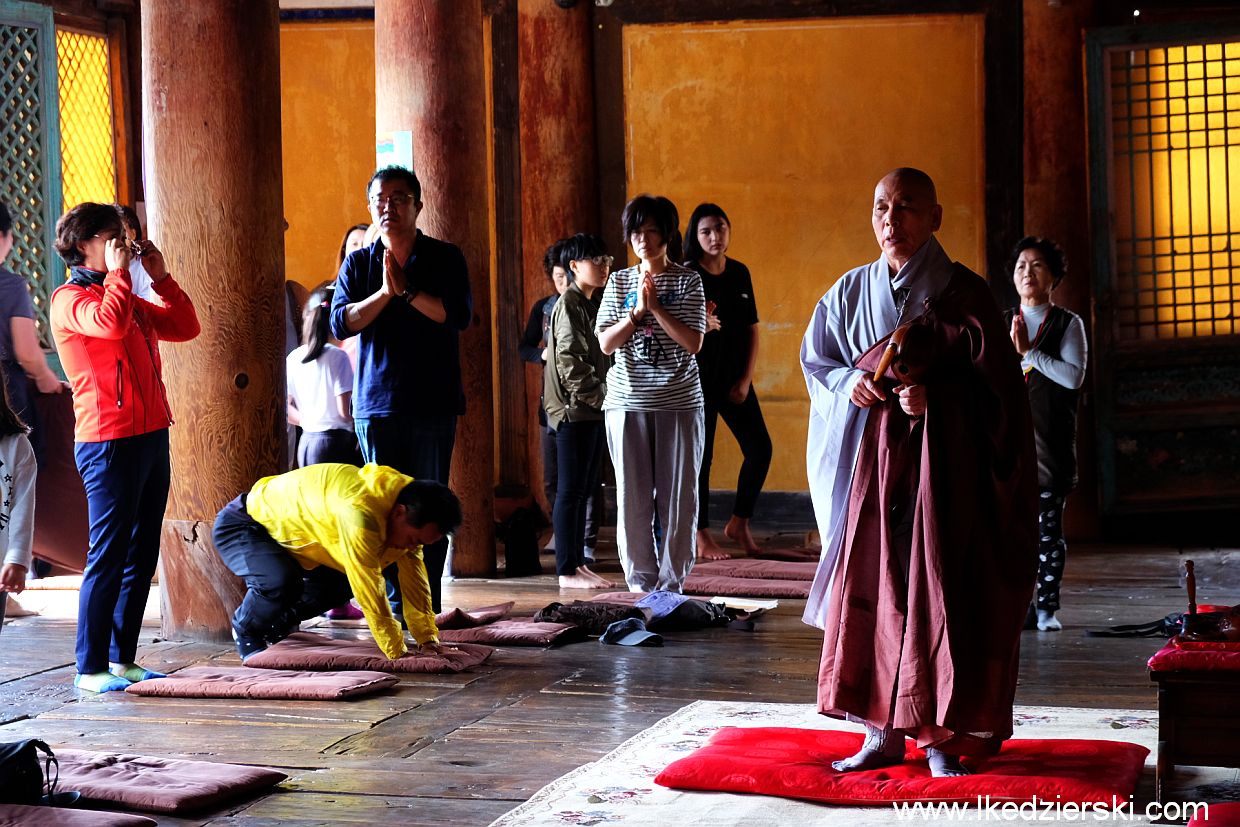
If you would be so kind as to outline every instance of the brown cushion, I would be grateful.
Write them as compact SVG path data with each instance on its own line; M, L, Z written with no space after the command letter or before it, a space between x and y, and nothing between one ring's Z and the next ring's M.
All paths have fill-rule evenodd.
M428 652L422 653L411 652L396 660L390 660L380 651L372 640L339 640L308 632L297 632L247 659L246 666L263 669L304 669L316 671L333 670L350 671L365 670L406 673L435 673L458 672L484 662L494 650L490 647L468 644L455 645L441 653Z
M817 562L796 562L742 558L726 560L705 562L696 564L693 569L693 574L705 576L718 576L753 579L800 580L811 581L815 578Z
M440 613L436 616L437 627L441 630L465 629L480 626L500 620L514 607L515 603L511 601L506 603L473 610L467 610L456 608Z
M272 769L210 762L79 750L54 747L59 766L59 789L79 791L83 798L150 812L177 813L207 808L245 797L284 781L286 774Z
M196 667L184 669L167 677L132 683L125 691L130 694L146 696L203 698L231 698L309 700L338 700L377 692L399 684L399 677L383 672L327 672L283 671L242 667Z
M7 827L19 825L23 827L145 827L158 823L149 817L132 814L13 804L0 804L0 827Z
M687 594L763 597L808 598L811 583L807 581L781 580L769 579L765 580L692 574L685 579L683 591Z
M476 628L441 630L441 641L456 643L461 642L516 646L546 646L559 645L586 639L585 630L576 625L548 622L537 622L530 618L502 620Z

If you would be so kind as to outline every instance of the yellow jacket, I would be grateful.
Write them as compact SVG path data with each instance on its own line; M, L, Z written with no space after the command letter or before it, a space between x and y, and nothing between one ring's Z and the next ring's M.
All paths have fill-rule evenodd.
M399 493L413 479L388 467L370 464L360 468L343 464L318 464L259 480L247 494L246 511L306 570L323 564L346 575L379 649L392 660L407 652L400 624L392 617L382 570L393 562L397 563L406 625L419 643L437 642L437 629L421 546L407 550L386 547L387 520Z

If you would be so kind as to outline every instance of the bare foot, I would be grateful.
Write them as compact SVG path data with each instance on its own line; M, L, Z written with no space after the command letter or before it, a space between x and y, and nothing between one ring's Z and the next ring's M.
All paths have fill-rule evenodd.
M614 588L616 584L589 569L584 565L578 567L577 574L583 574L599 583L601 588Z
M558 577L558 584L561 589L584 589L597 590L606 588L611 585L601 578L591 577L588 573L584 573L579 566L578 571L572 575L562 575Z
M762 550L752 535L749 528L749 519L732 516L724 529L725 536L740 544L746 553L750 555L760 554Z
M903 763L903 754L896 756L884 752L884 751L863 747L859 752L848 758L832 762L832 767L839 772L865 771L878 769Z
M697 529L697 561L716 561L729 559L730 555L721 549L716 543L708 529Z

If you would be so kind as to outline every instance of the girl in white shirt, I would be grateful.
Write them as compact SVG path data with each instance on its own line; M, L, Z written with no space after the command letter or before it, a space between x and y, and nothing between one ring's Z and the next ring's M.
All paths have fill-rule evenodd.
M294 349L286 359L289 422L300 426L303 433L297 449L297 467L329 462L360 464L351 406L353 371L347 354L332 342L329 329L330 301L329 288L315 290L307 301L303 316L303 344Z

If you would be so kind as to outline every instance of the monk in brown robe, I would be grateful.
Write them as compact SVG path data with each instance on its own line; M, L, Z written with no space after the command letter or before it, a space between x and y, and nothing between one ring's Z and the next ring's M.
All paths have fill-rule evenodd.
M854 358L855 380L841 390L866 414L857 450L842 537L827 595L818 700L821 713L866 723L868 735L861 752L834 765L840 771L872 769L904 761L906 735L925 750L934 776L966 774L959 756L993 754L1012 732L1012 706L1018 670L1019 640L1037 566L1037 477L1030 413L1018 358L1010 345L1000 312L984 280L947 256L934 236L943 216L932 180L920 170L901 168L885 176L876 187L872 222L883 256L867 272L889 278L892 301L899 310L898 323L921 324L916 352L902 353L877 381L873 378L888 337Z

